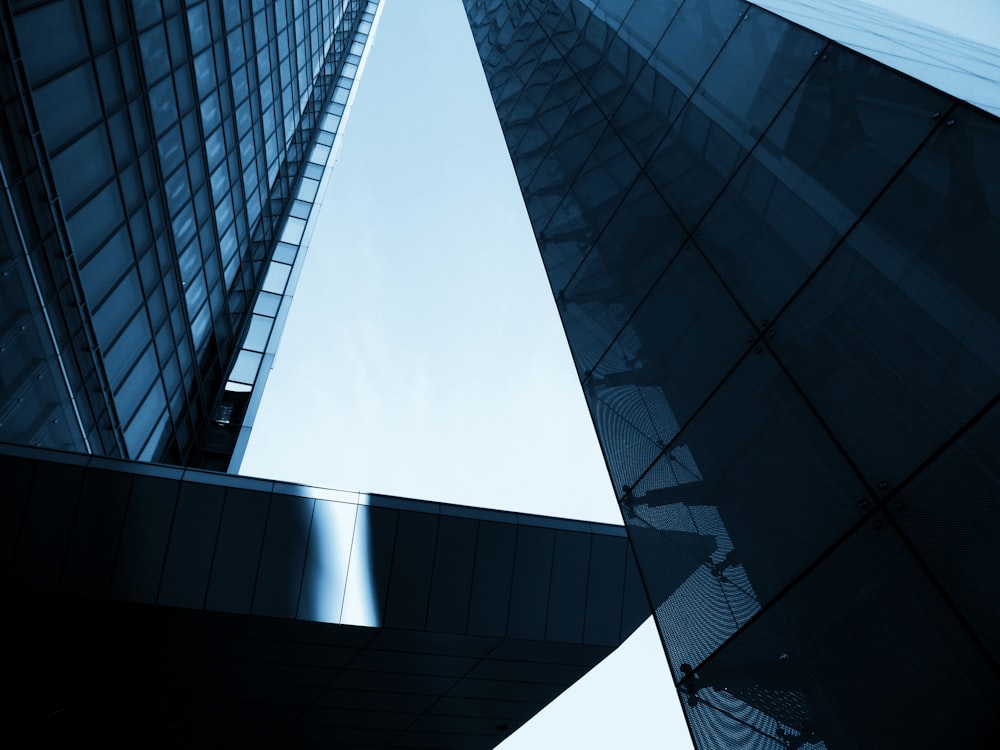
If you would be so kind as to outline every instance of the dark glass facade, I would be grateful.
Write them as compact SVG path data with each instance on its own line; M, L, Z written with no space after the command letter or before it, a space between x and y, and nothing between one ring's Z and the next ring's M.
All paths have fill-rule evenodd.
M700 748L884 748L991 747L1000 738L1000 572L995 553L1000 524L997 442L1000 398L1000 121L994 116L742 0L464 0L474 35L564 326L695 743Z
M3 187L0 244L0 440L85 452L226 468L265 356L273 351L275 326L324 171L378 5L367 0L252 3L247 0L50 1L5 3L1 18L0 91L4 109L0 148Z
M492 748L610 653L650 615L635 561L623 527L342 491L0 443L0 470L5 478L4 502L0 505L0 582L10 639L18 648L7 659L5 675L18 688L5 713L7 736L47 747L74 747L89 739L103 747L269 748Z

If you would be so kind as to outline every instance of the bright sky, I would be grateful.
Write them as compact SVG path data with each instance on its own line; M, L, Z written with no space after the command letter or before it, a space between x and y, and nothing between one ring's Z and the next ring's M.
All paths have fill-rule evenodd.
M305 483L621 523L607 475L460 0L388 1L385 7L314 237L242 470L266 471ZM286 453L279 467L258 463Z
M382 493L621 524L621 519L460 0L383 0L384 8L309 253L240 473L342 489ZM645 747L691 748L690 739L651 619L620 649L503 744L503 750L525 750L563 745L576 748Z

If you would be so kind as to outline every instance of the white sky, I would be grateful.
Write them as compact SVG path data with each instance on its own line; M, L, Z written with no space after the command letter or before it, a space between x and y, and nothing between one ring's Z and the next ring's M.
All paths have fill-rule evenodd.
M460 0L383 0L384 8L306 262L240 473L341 489L382 493L621 524L621 519ZM649 620L631 640L503 744L503 750L524 750L564 745L576 748L641 747L691 748L690 739L654 626Z
M304 483L622 523L511 166L460 0L387 1L312 243L242 469L244 473L267 472ZM285 453L280 465L258 463Z

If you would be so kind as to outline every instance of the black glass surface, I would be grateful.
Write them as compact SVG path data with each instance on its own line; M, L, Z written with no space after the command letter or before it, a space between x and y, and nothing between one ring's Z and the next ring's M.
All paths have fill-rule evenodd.
M767 351L751 352L706 404L668 445L661 459L636 485L625 502L625 516L654 601L666 625L665 637L675 668L682 662L694 663L706 657L806 568L860 517L869 504L866 490ZM676 563L643 564L644 555L656 559L667 554Z
M227 488L225 502L215 550L209 587L206 599L206 606L214 610L246 613L251 609L269 506L270 493L254 490Z
M898 484L950 435L979 411L1000 389L1000 307L989 289L1000 274L1000 266L989 249L1000 235L1000 213L993 207L1000 185L992 173L983 172L980 159L998 159L999 139L985 129L985 121L966 110L945 122L781 317L776 350L832 429L874 483Z
M117 559L112 585L112 596L130 601L155 603L158 595L165 557L178 497L179 483L168 479L150 476L136 476L133 480L129 505L122 530Z
M996 460L996 439L1000 410L994 406L886 503L889 513L932 576L996 662L1000 662L1000 634L994 626L1000 619L1000 600L994 594L996 581L1000 579L997 550L1000 518L996 511L1000 497L1000 468Z
M204 608L218 532L224 504L225 487L189 482L183 482L180 486L163 567L157 602L162 605L196 608Z
M712 721L692 718L710 709L738 716L752 728L773 738L837 746L882 746L925 747L953 743L965 747L987 747L997 728L997 677L885 518L878 515L855 532L837 550L702 665L692 663L680 688L698 740L711 747L727 740L715 734ZM948 691L934 689L948 684Z

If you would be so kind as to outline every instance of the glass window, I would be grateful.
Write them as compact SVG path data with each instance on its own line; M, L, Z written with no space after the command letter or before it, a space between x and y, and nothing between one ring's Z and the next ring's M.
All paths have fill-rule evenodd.
M203 132L210 132L221 124L221 115L219 107L219 99L215 92L211 92L201 103L200 110L203 128Z
M688 244L673 260L597 365L589 382L596 397L612 405L650 439L665 443L673 437L678 427L694 414L747 347L747 338L753 330L695 247Z
M996 233L989 230L990 217L982 213L974 222L967 213L975 199L986 212L981 183L972 171L971 143L955 133L951 150L911 161L912 172L895 183L778 319L775 346L785 365L873 485L883 481L895 487L996 396L1000 370L1000 306L994 289L999 265L994 252ZM934 200L934 183L948 198ZM919 225L935 228L917 236Z
M707 99L705 107L717 107L731 119L738 129L735 133L745 148L756 141L797 86L826 43L814 34L770 13L752 12L739 24L717 59L706 74L698 92ZM720 115L713 116L722 124L730 123Z
M550 596L550 575L552 567L555 532L550 529L523 526L518 529L508 624L508 635L517 638L543 639L546 633L547 607Z
M171 215L176 214L186 203L190 198L191 194L186 170L182 168L176 171L165 183L165 190L169 208Z
M114 387L120 384L125 374L152 339L146 314L140 308L132 319L127 323L119 336L109 349L104 349L104 362L108 378Z
M159 382L159 368L156 363L156 355L151 344L140 357L115 394L115 407L122 422L128 423L146 395L154 382Z
M636 2L628 11L629 2L620 2L613 4L624 8L614 7L608 10L612 17L620 19L622 12L629 11L622 26L622 34L637 38L641 43L643 51L648 52L655 47L663 31L668 26L682 3L682 0L662 0L656 3Z
M159 604L168 606L203 607L209 579L226 489L221 486L182 481L170 533L170 540L163 566L163 574L160 584Z
M185 288L185 301L190 315L194 318L194 312L200 309L207 299L207 289L203 273L197 272L187 281Z
M97 79L101 85L101 96L104 101L104 109L109 112L113 112L120 107L125 104L118 66L118 56L114 49L97 58L94 63L97 67Z
M437 516L424 513L400 512L392 568L389 578L389 591L387 596L384 622L385 626L406 628L423 627L427 610L434 558L434 547L425 543L428 538L436 538L439 520Z
M317 501L310 498L291 497L274 494L271 500L266 525L253 604L253 613L293 618L296 612L314 508ZM390 526L394 533L396 519L394 511Z
M162 173L169 174L182 163L184 156L183 143L182 145L180 126L174 126L165 134L159 138L157 143L160 159Z
M314 179L304 178L301 183L298 195L299 200L311 202L315 201L319 185L319 181Z
M43 79L67 67L89 55L88 41L79 3L66 0L59 0L17 14L14 19L15 31L28 75L32 82ZM59 44L52 44L51 39L59 39Z
M160 380L157 378L140 406L134 411L134 416L125 430L125 440L130 456L138 456L147 439L155 445L159 441L155 428L166 408L166 401ZM152 347L147 352L152 353ZM145 360L142 364L146 366Z
M659 68L665 71L675 85L686 95L690 94L726 41L748 6L741 0L718 0L711 3L688 2L683 4L664 34L654 53Z
M815 64L764 136L756 151L783 181L798 192L811 195L811 202L828 214L850 212L836 223L847 222L865 208L936 124L933 113L944 109L947 102L942 95L845 49L830 47Z
M251 110L251 104L249 98L240 104L236 110L236 115L237 129L240 136L245 138L252 125Z
M206 150L206 154L210 168L213 169L221 163L225 156L225 143L222 128L219 128L207 138L205 144Z
M301 200L294 200L290 210L290 215L294 217L306 220L308 218L312 208L312 204Z
M224 5L225 29L230 30L242 22L242 15L239 0L225 0ZM236 33L240 34L242 41L242 29L237 29Z
M1000 406L995 406L929 465L918 473L915 480L902 489L899 499L890 504L895 521L913 544L925 564L946 590L995 659L1000 658L1000 633L995 626L1000 620L1000 599L991 593L1000 577L1000 558L996 555L993 541L1000 537L1000 515L996 511L997 499L1000 495L1000 478L996 471L996 436L1000 430Z
M198 122L199 117L198 113L193 110L183 117L181 124L182 128L186 154L191 155L202 150L204 146L204 141L201 130L199 129Z
M468 624L468 632L472 634L504 636L507 631L508 613L511 596L516 544L517 528L512 524L480 521L476 549Z
M265 291L277 294L283 294L285 289L285 284L288 278L291 268L289 265L277 262L272 262L269 266L262 288Z
M306 224L305 220L289 216L287 220L283 231L281 235L280 241L298 245L302 240Z
M190 75L190 69L187 65L183 65L173 76L178 104L178 109L181 114L187 113L194 105L194 97L191 84Z
M227 488L221 528L215 545L206 606L216 611L237 612L248 612L254 597L255 582L270 502L270 493L264 491Z
M199 355L203 354L211 332L211 312L208 304L205 304L201 310L196 315L190 316L192 320L191 329L192 338Z
M93 253L102 240L124 219L116 183L110 183L68 219L67 225L74 252L79 262L85 262Z
M196 153L189 158L187 162L191 185L193 190L198 190L203 187L206 179L204 165L200 153Z
M230 227L223 235L220 244L220 256L223 264L228 263L230 259L235 257L238 248L238 244L234 227Z
M249 84L246 67L240 67L232 76L233 99L236 103L240 103L248 97L249 93Z
M170 66L166 37L162 25L158 25L140 35L139 41L143 67L147 84L153 83L169 72Z
M207 6L203 3L187 9L187 21L192 50L196 54L208 46L211 42L211 32L208 15Z
M80 269L80 277L88 303L93 307L99 304L114 284L133 263L132 248L127 228L123 227L113 235L104 246L95 253Z
M93 317L94 327L98 343L103 350L107 350L118 335L122 327L143 304L143 295L137 272L133 268L122 280L111 295L95 310Z
M153 115L153 124L155 132L158 136L177 121L177 102L174 96L173 79L167 78L149 90L149 108Z
M175 68L187 61L189 57L184 21L182 15L173 15L166 22L172 65Z
M126 111L121 111L107 119L107 124L116 163L120 171L127 164L133 161L135 154L131 130Z
M145 211L138 211L130 218L129 222L132 238L133 248L136 254L142 254L152 243L152 235L147 215Z
M856 529L769 608L732 638L704 664L684 658L696 670L685 679L686 710L698 747L976 747L995 734L997 682L994 666L955 616L954 605L946 600L889 523L879 518ZM664 612L661 626L669 649L671 636L685 628L695 633L718 622L707 612L689 604L701 619L680 623ZM781 724L791 727L779 743L773 739ZM801 539L801 530L791 527L790 535ZM804 494L803 499L811 507L814 498ZM745 560L742 565L749 571L753 561ZM682 659L672 651L674 665ZM947 683L947 690L934 689Z
M150 142L150 137L148 119L145 109L145 104L140 100L136 100L131 103L129 107L129 117L132 128L136 151L141 154L147 150Z
M91 64L83 64L34 91L32 95L40 126L49 150L56 150L72 137L99 120L102 115L100 96ZM73 117L66 117L66 111L73 112Z
M284 263L293 264L299 247L285 242L279 242L276 247L274 252L273 259Z
M325 164L329 157L331 150L330 146L317 143L314 147L309 160L312 162L320 164Z
M273 323L273 319L259 315L253 315L251 319L250 325L243 347L247 349L259 352L264 352Z
M260 292L254 312L263 315L272 317L276 316L282 299L281 295L264 292Z
M71 210L100 185L114 174L113 160L105 129L101 127L97 127L52 158L52 168L57 190L64 206Z
M240 266L238 256L233 256L226 264L224 268L224 278L226 286L230 293L229 297L230 301L231 312L236 313L238 309L242 310L243 295L242 291L235 289L235 284Z
M589 569L592 535L561 530L556 532L552 558L551 587L548 596L548 608L545 630L546 637L556 641L579 642L583 639L584 619L586 610L587 578L583 572Z
M605 644L613 648L619 643L619 634L623 624L623 600L628 544L626 539L595 533L592 539L587 584L584 642Z
M236 362L230 375L230 380L241 383L248 384L253 384L256 378L257 372L262 358L262 354L244 350L242 350L238 356Z
M208 189L204 185L195 193L194 202L196 213L201 230L204 247L212 247L215 243L214 236L214 228L205 224L211 214L211 201L208 194Z
M216 205L215 213L216 225L222 227L226 227L233 218L233 209L231 200L227 195L220 200L215 201Z
M146 286L146 293L147 305L151 322L154 328L159 328L166 319L167 313L165 298L161 287L156 287L153 291L149 291L150 287ZM172 347L165 342L158 340L157 343L161 356L166 356L166 354ZM152 252L145 257L152 257Z
M190 204L172 221L172 227L176 245L183 247L194 239L196 232L196 227L193 209Z
M859 519L858 499L867 497L863 484L765 347L760 353L750 352L703 408L667 446L656 465L647 470L623 504L625 518L654 608L670 628L664 635L676 670L680 663L698 665L814 561L817 550L826 549Z
M132 0L131 4L137 27L142 29L162 19L163 13L163 9L160 0Z
M563 322L580 373L590 370L625 324L681 246L685 234L679 222L645 178L640 178L612 219L605 228L565 290L559 290Z
M215 64L212 50L210 49L197 56L194 60L196 82L199 98L202 98L215 88L216 83L215 68Z

